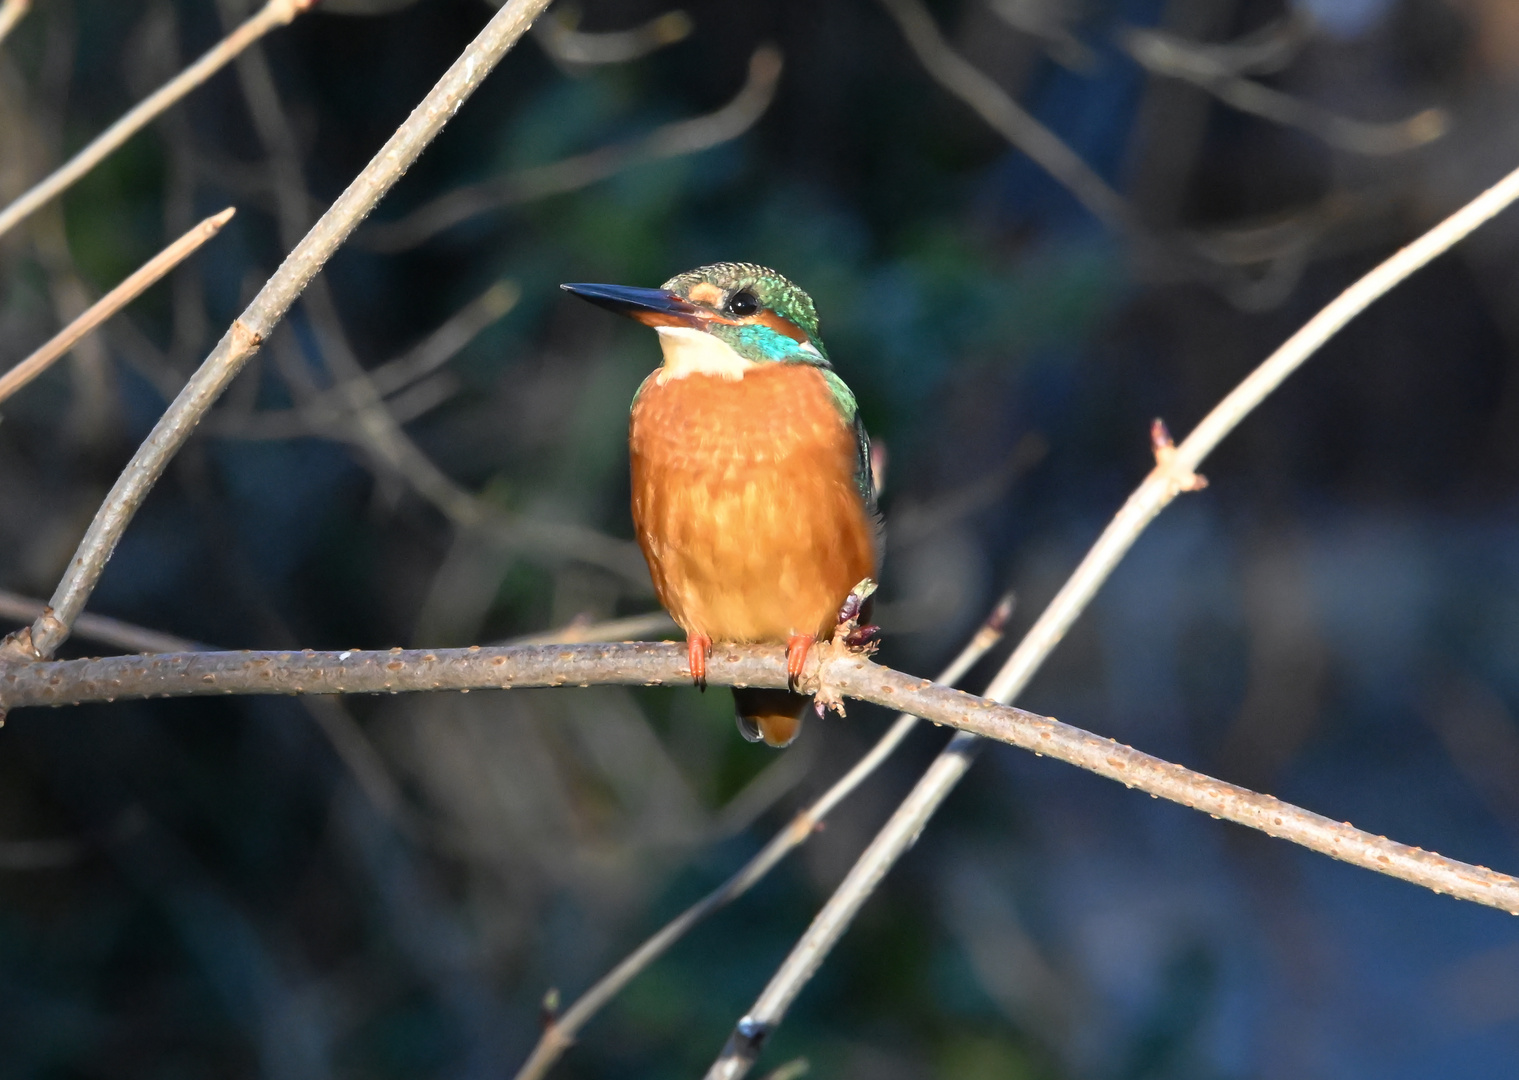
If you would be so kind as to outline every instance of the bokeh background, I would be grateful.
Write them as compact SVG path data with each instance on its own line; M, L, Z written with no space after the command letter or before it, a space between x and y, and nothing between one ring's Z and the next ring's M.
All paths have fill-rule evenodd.
M752 4L590 0L560 7L495 72L239 379L135 519L90 609L219 647L382 647L495 641L654 609L627 512L625 408L658 354L652 334L563 296L561 280L651 285L699 263L735 258L775 265L816 297L828 346L888 454L882 659L915 672L935 671L1009 587L1025 628L1149 465L1148 422L1162 415L1179 434L1339 288L1519 162L1519 6L1504 0L962 0L927 9L949 45L1046 125L1123 197L1101 221L927 72L888 7L870 0ZM342 701L204 700L16 713L0 736L0 1074L20 1077L502 1077L527 1055L550 986L570 999L650 932L729 873L878 736L889 718L865 705L811 726L783 755L738 740L724 693L603 688ZM1289 381L1206 465L1212 487L1181 499L1150 529L1020 703L1402 841L1499 868L1519 867L1519 223L1511 213L1398 289ZM805 1055L817 1076L860 1078L1423 1078L1510 1075L1519 1061L1519 925L1506 916L1327 860L1010 748L992 747L884 885L768 1047L761 1071ZM189 224L231 203L240 213L220 238L4 408L0 432L0 587L45 598L117 469L241 306L491 14L484 0L328 0L217 77L0 244L0 361L9 366ZM594 1021L554 1073L566 1077L676 1077L703 1069L785 951L947 734L927 728L759 889L699 929ZM242 0L40 0L0 49L0 200L8 201L246 16Z

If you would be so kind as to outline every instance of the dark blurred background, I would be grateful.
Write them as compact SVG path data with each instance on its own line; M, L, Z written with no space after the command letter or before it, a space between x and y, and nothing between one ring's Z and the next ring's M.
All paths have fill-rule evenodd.
M1519 6L1507 0L964 0L928 9L950 46L989 78L979 101L1018 100L1122 196L1098 218L927 73L895 18L916 0L684 4L685 22L656 0L590 0L560 7L503 62L237 381L129 528L90 609L224 648L453 646L653 611L627 512L626 407L659 354L653 336L560 294L561 280L652 284L705 261L773 264L815 296L829 349L888 453L882 659L929 675L1011 586L1025 628L1148 467L1151 418L1183 434L1253 365L1354 278L1519 162ZM890 718L866 705L813 725L784 755L739 740L723 693L603 688L342 701L198 700L16 713L0 734L0 1075L23 1077L503 1077L528 1053L548 987L572 998L642 938L729 873L876 738ZM1519 224L1512 213L1398 288L1294 376L1204 467L1213 486L1177 501L1147 533L1020 703L1395 839L1501 869L1519 866ZM763 1069L805 1055L817 1077L1414 1078L1510 1075L1519 1060L1519 924L1501 914L1342 865L1010 748L993 747L882 888L767 1049ZM244 56L0 244L0 364L13 364L173 236L229 203L240 212L220 238L5 407L0 430L0 587L46 598L111 480L179 386L317 213L341 190L493 12L483 0L330 0ZM946 735L929 727L758 890L696 931L597 1018L555 1072L562 1077L678 1077L701 1070L813 913ZM0 202L14 197L249 14L241 0L40 0L0 49Z

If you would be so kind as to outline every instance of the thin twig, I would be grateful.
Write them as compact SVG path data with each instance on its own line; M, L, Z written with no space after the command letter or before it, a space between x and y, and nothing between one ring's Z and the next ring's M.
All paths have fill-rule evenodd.
M659 611L622 618L595 622L575 620L554 630L520 636L500 643L514 645L534 645L651 639L656 635L679 633L679 628L665 611Z
M416 345L366 372L378 393L387 397L416 387L468 345L478 335L512 310L520 299L520 289L515 282L500 281L465 305ZM330 434L333 426L347 414L343 397L337 389L327 389L310 395L296 407L233 413L225 409L213 411L205 420L208 430L219 436L246 439L283 439L312 434ZM427 410L404 406L393 400L387 406L403 423ZM457 386L457 380L449 380L448 387Z
M1126 199L1102 178L1085 160L1026 110L998 84L948 44L922 0L881 0L929 76L979 115L990 126L1061 185L1100 222L1126 240L1140 267L1152 276L1201 281L1216 289L1238 308L1257 311L1281 296L1283 282L1296 274L1303 254L1301 246L1269 254L1259 272L1251 273L1216 257L1217 245L1189 234L1160 234L1145 226Z
M1157 244L1142 226L1125 200L1081 157L1003 91L997 83L949 46L926 8L916 0L880 0L929 75L975 111L983 120L1064 186L1094 217L1121 235L1152 248Z
M565 5L534 28L534 38L554 60L570 68L626 63L685 39L694 30L694 23L684 11L674 10L658 15L641 25L628 30L590 33L578 30L579 10Z
M315 4L317 0L270 0L260 10L196 61L124 115L56 170L0 211L0 232L2 236L39 207L60 194L118 148L143 127L218 71L243 50L275 28L286 25Z
M0 377L0 402L4 401L41 374L53 363L66 354L84 337L147 289L219 232L235 213L235 208L229 207L221 212L205 219L165 248L86 310L50 340Z
M1157 30L1130 28L1118 40L1129 55L1149 72L1195 85L1235 109L1281 125L1305 131L1333 147L1372 157L1407 152L1442 136L1449 126L1445 111L1430 107L1400 121L1380 123L1366 122L1343 116L1242 76L1186 40Z
M172 653L210 651L213 646L112 618L87 612L76 619L74 630L77 637L135 653ZM28 624L42 614L45 606L42 601L6 590L0 590L0 619Z
M1201 486L1194 470L1208 452L1278 385L1351 319L1392 288L1519 198L1519 169L1358 280L1285 342L1212 410L1180 446L1173 446L1158 420L1153 435L1157 466L1133 493L985 690L986 699L1007 703L1019 694L1144 529L1177 494ZM980 746L975 734L964 730L954 737L872 841L799 940L749 1012L739 1020L706 1080L734 1080L748 1072L765 1040L887 872L916 839L939 806L965 774ZM1101 773L1164 798L1172 795L1140 781L1121 754L1105 762L1115 771ZM1204 790L1244 791L1211 779L1206 787L1179 801L1246 824L1240 817L1201 806ZM1344 840L1332 838L1325 848L1322 835L1308 847L1333 855ZM1288 818L1272 817L1277 825Z
M735 139L755 124L765 113L771 103L782 68L782 55L772 46L762 46L751 56L747 80L733 99L712 113L663 125L643 139L611 145L545 165L529 168L506 176L459 188L426 204L395 222L370 224L355 242L376 251L394 252L422 244L444 230L480 214L551 195L579 190L637 164L693 154Z
M918 717L903 712L878 742L817 800L797 814L791 822L730 878L655 933L590 988L544 1030L531 1055L517 1073L514 1080L538 1080L568 1048L584 1025L637 975L667 951L695 925L743 895L791 851L809 839L830 812L878 768L918 723ZM965 647L940 675L938 682L952 686L1001 640L1014 605L1011 594L1004 597Z
M15 663L0 669L0 708L63 705L130 699L257 694L359 694L604 685L690 685L684 643L641 642L459 649L319 652L305 651L191 653ZM1136 789L1256 829L1353 864L1476 903L1519 914L1519 879L1375 836L1278 800L1164 761L1082 729L878 665L845 649L815 650L798 687L807 694L827 691L892 708L1072 764ZM723 645L707 661L710 684L781 688L789 685L783 648Z
M171 404L114 485L89 528L45 612L30 629L10 636L0 648L0 655L49 657L67 636L131 517L200 419L329 258L396 181L548 4L547 0L511 0L492 19L282 263Z
M0 5L0 41L2 41L28 12L30 8L32 0L4 0Z

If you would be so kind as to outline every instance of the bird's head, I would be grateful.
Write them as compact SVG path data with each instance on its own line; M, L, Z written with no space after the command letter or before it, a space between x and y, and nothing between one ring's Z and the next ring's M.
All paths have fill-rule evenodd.
M564 289L591 302L655 328L661 335L667 376L677 378L693 373L714 374L737 380L748 366L766 363L802 363L828 368L827 355L817 335L817 316L812 300L806 293L775 270L749 263L716 263L679 274L656 289L600 284L564 284Z

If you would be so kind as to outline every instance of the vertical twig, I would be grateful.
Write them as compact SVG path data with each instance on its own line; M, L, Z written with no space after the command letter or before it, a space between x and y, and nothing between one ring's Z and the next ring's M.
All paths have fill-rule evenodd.
M152 120L213 75L244 49L273 29L290 23L295 17L313 6L317 0L269 0L263 8L191 65L124 115L56 170L0 211L0 237L41 206L65 190Z
M989 685L984 697L1007 704L1024 688L1144 529L1180 493L1200 486L1194 468L1243 418L1348 322L1391 289L1519 198L1518 169L1362 277L1295 333L1214 408L1180 446L1173 446L1157 421L1155 435L1156 466L1127 501ZM892 865L909 849L938 807L968 770L982 739L961 731L948 744L862 855L799 940L748 1013L739 1022L707 1074L707 1080L735 1080L748 1072L766 1039Z
M219 232L235 213L235 208L230 207L205 219L165 248L90 307L50 340L0 377L0 402L4 401L45 371L50 365L63 356L81 339L129 303Z
M227 332L169 407L119 477L90 526L45 612L29 629L7 637L4 650L14 656L37 658L51 656L84 606L124 530L145 497L201 418L319 270L442 128L551 0L512 0L495 15L404 122L287 257Z

